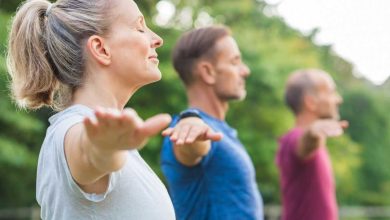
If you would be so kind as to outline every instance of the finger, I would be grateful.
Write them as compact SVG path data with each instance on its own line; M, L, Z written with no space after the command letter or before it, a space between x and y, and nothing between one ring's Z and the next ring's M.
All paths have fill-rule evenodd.
M173 128L168 128L164 130L163 129L162 134L164 136L171 136L174 130Z
M159 114L157 115L152 117L148 119L140 126L138 131L141 136L147 137L152 136L157 134L163 129L167 127L171 121L171 119L170 115L166 114Z
M106 115L105 119L108 125L112 127L116 127L120 126L122 120L121 119L122 114L121 113L119 110L115 109L108 109L106 113Z
M190 130L192 131L188 133L186 140L186 144L190 144L194 142L195 141L200 137L204 136L206 130L204 129L206 128L200 127L195 127Z
M172 142L176 142L178 138L178 131L175 129L174 128L170 137L170 139Z
M327 136L330 137L341 136L339 135L343 134L343 130L341 126L340 127L339 122L333 122L328 124L322 128L323 133Z
M328 130L326 131L326 135L329 137L334 137L339 136L343 134L343 129L341 128L334 128L336 129Z
M191 131L191 127L193 126L187 125L184 125L180 126L180 131L179 129L178 134L176 142L177 145L181 145L184 144L187 137Z
M185 144L191 144L195 142L196 138L198 135L197 135L193 132L189 133L189 134L185 140Z
M349 122L345 120L343 120L339 122L340 126L344 129L348 128L349 126Z
M109 124L106 119L107 115L106 110L100 107L98 107L95 111L95 117L97 122L97 126L109 126Z
M198 138L204 136L204 135L206 131L204 128L195 127L191 127L191 128L188 133L186 138L185 139L184 143L187 144L191 144L195 142Z
M133 128L135 127L137 123L137 119L138 115L137 114L133 109L127 108L122 111L122 115L121 119L123 124L125 124L130 127Z
M217 141L221 140L223 136L222 134L218 132L214 132L210 127L206 126L204 127L199 127L196 129L193 128L187 137L188 141L187 139L186 143L189 142L194 142L195 140L206 141L206 140Z

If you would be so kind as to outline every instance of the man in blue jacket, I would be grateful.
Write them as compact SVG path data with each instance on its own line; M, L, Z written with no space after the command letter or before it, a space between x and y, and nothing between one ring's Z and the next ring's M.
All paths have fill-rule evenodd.
M180 115L175 117L170 127L162 133L165 137L161 154L162 168L163 172L168 182L170 193L178 220L213 220L217 219L230 220L263 220L263 205L256 181L254 167L248 154L238 138L237 131L225 122L225 117L229 106L229 102L235 100L242 100L246 97L245 81L250 73L249 68L241 61L241 54L236 42L230 34L230 30L222 26L212 26L193 30L184 34L179 40L173 52L173 64L185 86L188 98L189 108L183 111Z

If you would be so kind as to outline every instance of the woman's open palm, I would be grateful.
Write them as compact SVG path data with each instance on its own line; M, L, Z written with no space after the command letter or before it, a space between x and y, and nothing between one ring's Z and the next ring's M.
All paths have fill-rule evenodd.
M87 136L93 145L102 149L107 148L107 150L122 149L132 149L139 148L145 145L149 137L157 134L169 124L172 118L167 114L159 114L150 118L145 121L143 121L133 109L127 108L122 111L114 109L108 109L100 108L95 111L95 118L85 118L84 124Z

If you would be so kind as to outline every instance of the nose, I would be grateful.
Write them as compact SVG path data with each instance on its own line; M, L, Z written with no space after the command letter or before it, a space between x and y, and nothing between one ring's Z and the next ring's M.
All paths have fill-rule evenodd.
M151 35L151 47L154 48L158 48L162 46L163 44L163 39L158 35L152 31L150 31Z
M249 76L250 74L250 70L248 66L246 64L242 63L241 70L241 75L245 78Z

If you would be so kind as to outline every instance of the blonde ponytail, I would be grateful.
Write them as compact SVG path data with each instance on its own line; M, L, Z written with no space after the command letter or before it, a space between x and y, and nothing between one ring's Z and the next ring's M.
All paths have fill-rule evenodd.
M85 65L84 44L86 39L94 34L103 35L107 32L111 20L108 13L112 0L60 0L52 5L48 0L31 0L25 2L18 10L13 20L9 37L7 61L8 70L12 81L11 86L13 97L21 107L36 109L45 105L58 110L62 109L70 104L74 90L82 85L84 79Z
M13 21L9 39L7 62L8 70L11 76L12 82L11 86L14 97L20 106L36 109L44 105L52 106L54 92L58 86L58 81L55 76L47 57L47 52L45 42L45 13L50 3L44 0L37 0L27 2L20 8Z

